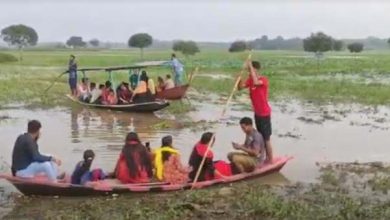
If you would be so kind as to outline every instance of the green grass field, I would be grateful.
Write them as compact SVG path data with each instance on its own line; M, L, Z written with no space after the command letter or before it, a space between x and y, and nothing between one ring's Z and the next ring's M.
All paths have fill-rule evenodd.
M319 66L311 54L300 51L255 51L252 56L253 60L260 60L263 67L263 73L269 77L270 83L270 95L272 100L292 98L316 102L353 102L372 105L382 104L387 105L390 100L390 52L384 51L369 51L356 55L345 52L338 52L326 53L325 59L321 60ZM66 75L45 95L43 91L57 76L66 69L69 55L73 53L77 56L79 67L91 67L129 65L141 61L138 50L91 50L77 51L70 50L56 51L30 50L24 52L24 58L22 62L16 62L0 63L0 91L0 104L19 103L43 107L47 107L66 104L63 94L68 92ZM196 65L200 67L199 74L207 74L230 75L232 78L216 79L208 77L194 77L193 87L202 92L213 92L226 95L231 89L236 75L240 71L243 62L249 53L230 53L220 50L204 50L200 53L190 58L180 57L185 63L187 72L190 72ZM165 60L169 59L171 51L166 50L146 50L144 60ZM148 72L153 78L170 73L170 68L149 68ZM93 82L104 82L107 78L107 74L100 72L94 72L87 75ZM113 76L118 81L128 80L128 73L123 70ZM2 51L11 55L18 57L18 51Z

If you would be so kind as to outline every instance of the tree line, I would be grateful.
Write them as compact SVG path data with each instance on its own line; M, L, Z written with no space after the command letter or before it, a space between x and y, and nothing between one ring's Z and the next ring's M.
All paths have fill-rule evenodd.
M285 39L281 36L271 39L264 35L251 41L238 40L231 43L228 52L239 52L247 50L299 50L304 49L305 51L317 53L317 54L329 51L340 51L346 49L353 53L357 53L362 52L365 46L363 42L349 42L347 45L346 41L336 39L322 32L316 32L304 39L298 38ZM21 51L26 47L36 45L39 39L36 31L31 27L20 24L18 25L12 25L2 29L0 37L10 46L15 46ZM128 39L127 46L130 47L139 48L141 56L142 58L144 49L151 46L153 43L153 37L147 33L138 33L133 35ZM190 56L200 52L198 44L193 41L178 40L173 42L172 46L172 50L183 53L186 56ZM98 48L102 42L95 38L86 42L81 36L72 36L64 43L71 48L80 48L89 47ZM383 40L373 37L369 37L364 42L370 45L383 45ZM390 37L386 42L390 47Z

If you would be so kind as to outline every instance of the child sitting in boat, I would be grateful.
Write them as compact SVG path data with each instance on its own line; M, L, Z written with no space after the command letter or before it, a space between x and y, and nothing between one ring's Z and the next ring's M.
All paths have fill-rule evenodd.
M197 181L203 181L222 178L235 174L235 169L232 164L228 163L224 161L213 161L214 156L211 148L215 141L215 136L212 141L212 137L214 136L212 132L207 132L202 135L201 139L195 146L192 152L189 160L189 164L192 169L189 174L189 178L193 181L195 178L199 168L204 156L205 156L205 161L200 172L200 174ZM206 155L207 149L210 144L210 148Z
M166 136L162 138L162 146L154 151L154 163L156 176L158 180L170 183L171 184L183 184L189 181L188 177L189 169L183 166L180 161L179 150L172 148L173 142L172 136Z
M133 132L131 132L127 135L125 144L123 147L116 166L115 171L115 177L120 181L125 184L130 183L145 183L149 182L153 175L152 162L149 153L146 148L146 147L142 145L137 134Z
M88 182L102 180L105 178L105 175L101 169L95 169L91 171L90 172L91 165L94 159L95 155L93 151L91 150L86 150L85 152L84 150L83 158L84 160L79 162L76 166L76 167L72 174L71 179L71 183L74 184L80 185L84 185Z
M159 76L157 79L158 85L157 83L156 90L158 92L160 92L164 90L165 88L165 83L163 78Z
M174 88L175 86L174 81L171 79L171 75L167 74L169 75L166 75L166 79L164 84L164 88L165 90Z
M86 77L82 78L82 83L78 85L77 89L79 100L84 101L82 102L87 102L90 100L88 100L90 95L90 91L89 82L88 78L84 78Z

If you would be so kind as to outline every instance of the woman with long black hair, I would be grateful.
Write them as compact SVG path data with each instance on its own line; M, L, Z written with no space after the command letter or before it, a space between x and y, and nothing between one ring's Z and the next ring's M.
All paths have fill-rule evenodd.
M122 150L116 166L115 173L116 178L123 183L144 183L149 182L153 175L153 169L151 160L150 155L147 149L141 142L137 134L133 132L131 132L127 135L125 144Z

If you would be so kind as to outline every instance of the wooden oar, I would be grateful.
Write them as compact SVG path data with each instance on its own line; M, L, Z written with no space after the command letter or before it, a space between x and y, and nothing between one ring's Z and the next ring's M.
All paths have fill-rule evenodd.
M190 85L193 80L194 75L198 73L199 69L198 65L190 74L188 81L188 85Z
M54 85L60 77L63 77L61 76L65 74L69 71L66 71L57 76L50 86L45 89L44 92L45 94L50 88L51 90L52 86L54 86Z
M251 58L251 54L249 54L248 57L245 62L242 69L241 70L232 90L228 99L227 100L225 105L223 109L220 117L218 120L218 121L222 118L223 118L225 114L233 96L241 80L242 75L244 74L247 61L249 61ZM205 153L203 157L200 165L198 169L192 185L191 189L195 188L195 186L197 182L201 171L204 165L206 158L207 155L210 150L211 146L216 135L216 131L215 133L213 133L211 140L208 145Z

